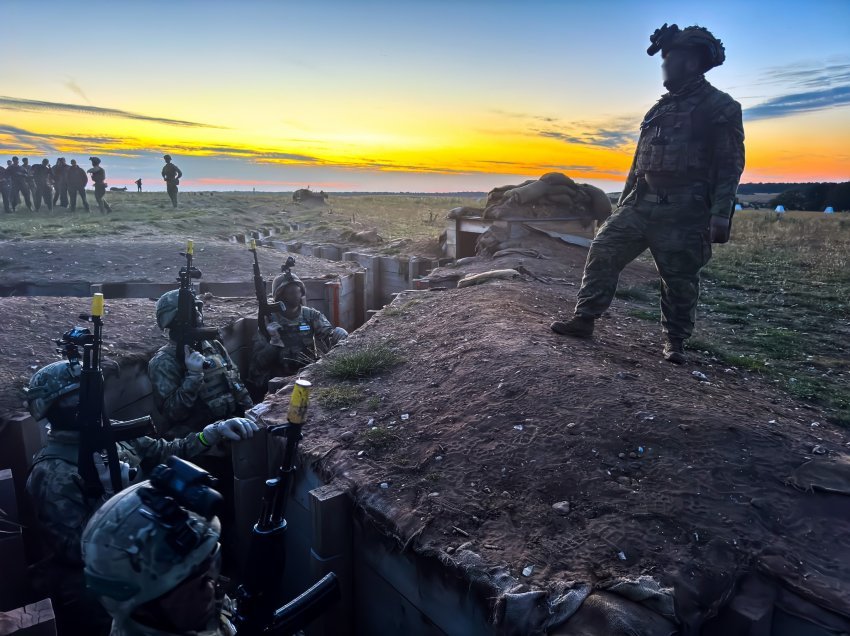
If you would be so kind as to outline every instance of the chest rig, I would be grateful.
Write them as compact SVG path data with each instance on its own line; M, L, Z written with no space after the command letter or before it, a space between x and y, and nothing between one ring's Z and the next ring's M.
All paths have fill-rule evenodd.
M315 333L310 323L306 320L303 309L297 319L288 319L281 315L279 321L280 326L279 335L286 351L286 355L291 361L306 362L305 357L315 358L314 350L315 346L314 338Z
M220 419L236 415L239 408L235 395L242 390L237 371L223 346L217 341L204 343L204 355L211 364L210 368L203 370L204 380L198 395L198 399L205 404L216 418Z
M712 162L711 126L704 104L706 93L698 90L684 98L670 98L659 103L649 111L640 126L641 134L636 154L636 171L639 177L647 172L686 179L700 176L708 180Z

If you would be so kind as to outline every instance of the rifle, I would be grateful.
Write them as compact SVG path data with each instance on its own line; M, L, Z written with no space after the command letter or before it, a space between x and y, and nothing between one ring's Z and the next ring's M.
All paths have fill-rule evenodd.
M82 363L77 420L79 432L78 471L83 480L86 497L98 498L104 494L104 488L98 476L93 457L94 452L106 453L108 466L113 492L118 493L122 488L121 477L116 442L134 439L152 432L152 422L149 416L112 426L104 411L103 375L101 365L102 334L104 305L103 293L95 293L92 299L91 314L81 314L78 318L93 323L94 333L86 328L76 327L63 335L62 339L55 341L61 348L57 350L67 356L71 365ZM81 357L79 351L81 346L83 351Z
M202 275L201 271L193 265L193 241L188 239L186 250L180 254L186 258L186 265L179 270L178 279L180 285L178 299L178 312L171 328L176 330L177 334L176 343L176 356L182 370L185 371L185 360L184 356L185 346L196 349L199 342L206 340L214 340L218 338L218 330L214 328L199 327L196 309L196 298L193 283L193 279L200 279ZM211 363L207 360L204 364L204 368L210 368Z
M286 443L282 462L275 477L266 481L260 516L252 531L245 582L237 590L238 603L235 618L238 631L247 634L266 634L281 636L292 634L304 627L340 598L339 584L334 573L328 574L306 591L278 609L282 573L285 569L285 545L287 526L285 518L286 507L296 468L295 463L298 444L303 437L302 430L309 399L310 381L297 380L292 395L286 424L267 427L267 434L285 438Z
M253 254L253 276L255 291L258 303L258 318L257 325L259 333L268 341L270 336L267 330L267 326L271 315L271 307L268 302L265 282L260 271L257 253L256 241L252 238L249 244L249 249Z

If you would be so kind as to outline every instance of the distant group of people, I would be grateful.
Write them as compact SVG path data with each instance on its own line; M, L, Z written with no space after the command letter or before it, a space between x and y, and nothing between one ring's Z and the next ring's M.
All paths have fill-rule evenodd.
M29 211L40 211L43 204L49 211L58 206L75 212L78 196L86 211L90 211L85 189L90 177L94 187L95 198L101 213L110 213L112 209L104 197L107 191L106 174L99 157L89 157L92 167L85 171L73 158L69 165L64 157L57 158L53 166L46 157L39 164L31 165L27 157L21 158L16 156L6 161L6 166L0 165L0 195L5 213L14 213L23 202ZM173 163L170 155L164 155L165 164L161 173L173 206L177 207L178 184L183 172ZM135 181L138 192L142 192L142 178Z

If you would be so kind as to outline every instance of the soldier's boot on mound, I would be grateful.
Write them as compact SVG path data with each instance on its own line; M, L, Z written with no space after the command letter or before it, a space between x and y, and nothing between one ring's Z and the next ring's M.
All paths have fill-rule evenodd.
M552 323L550 327L554 332L563 335L568 335L581 338L589 338L593 335L595 318L582 316L575 316L567 322L557 321Z
M665 360L675 364L683 364L687 362L687 358L684 349L684 341L680 339L669 339L665 344L663 350L663 356Z

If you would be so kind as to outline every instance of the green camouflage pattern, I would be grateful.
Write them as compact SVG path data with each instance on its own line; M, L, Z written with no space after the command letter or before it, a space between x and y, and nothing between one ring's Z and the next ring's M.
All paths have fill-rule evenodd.
M133 611L142 605L169 592L191 575L195 568L207 559L217 548L220 535L220 522L214 517L209 521L189 510L189 524L200 537L199 545L184 556L175 551L167 541L168 528L141 512L144 505L137 493L138 489L147 487L150 482L142 482L123 491L110 499L93 516L82 534L82 550L87 585L98 597L113 619L112 634L152 636L167 633L139 624L131 618ZM236 632L225 629L229 622L224 614L222 605L219 612L199 634L231 634Z
M699 294L699 272L711 257L711 246L708 226L709 210L705 202L670 203L659 204L645 200L619 208L603 225L593 242L589 251L575 312L579 316L598 318L607 310L615 294L620 273L624 267L648 248L651 252L662 281L661 292L662 328L670 339L687 339L693 331L697 301Z
M64 611L79 614L85 611L98 612L100 606L86 594L82 573L83 563L80 544L83 529L90 518L104 502L105 498L90 499L84 495L83 482L77 471L77 461L79 433L71 431L50 431L47 446L36 455L25 487L35 510L43 558L33 569L33 583L37 590L52 597L58 620L62 621ZM140 471L138 480L171 455L190 460L208 450L193 434L183 439L169 441L145 437L118 444L118 457Z
M325 351L343 339L343 330L334 328L328 319L318 310L302 306L300 314L297 318L290 319L285 317L281 305L276 303L268 321L279 323L282 347L272 343L258 333L254 334L253 351L248 374L248 380L253 386L264 388L272 378L289 376L313 361Z
M81 364L72 364L64 360L49 364L35 372L31 378L29 384L23 391L24 397L30 412L34 419L39 420L44 418L47 412L55 401L62 396L78 390L80 386Z
M211 369L203 369L203 374L188 374L181 368L177 356L176 345L173 341L159 349L148 365L148 375L151 382L155 403L164 419L161 433L171 438L184 436L192 432L201 432L206 425L220 420L242 415L254 405L240 377L238 369L220 342L203 341L201 345L201 353L215 365Z

